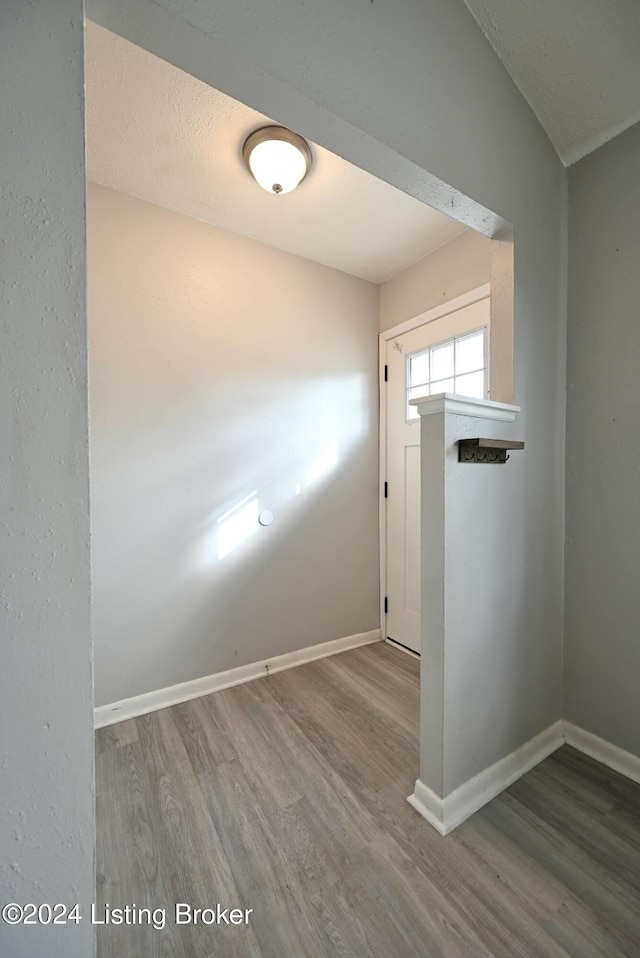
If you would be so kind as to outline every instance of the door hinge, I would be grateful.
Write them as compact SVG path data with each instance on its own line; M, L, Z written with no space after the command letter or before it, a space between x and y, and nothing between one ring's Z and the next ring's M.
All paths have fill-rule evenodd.
M388 380L388 365L385 364L384 369L384 381L387 382Z
M388 498L388 483L386 480L384 483L384 497L385 499Z
M385 614L388 614L388 598L389 597L385 596L384 601L384 610Z

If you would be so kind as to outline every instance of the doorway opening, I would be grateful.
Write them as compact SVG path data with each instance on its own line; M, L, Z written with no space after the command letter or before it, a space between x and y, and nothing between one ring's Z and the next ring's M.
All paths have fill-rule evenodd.
M390 303L400 287L411 286L411 302L425 303L424 272L433 255L451 261L445 298L492 273L493 242L459 222L312 141L313 170L294 193L275 197L261 190L245 169L241 147L252 130L281 120L260 113L106 29L88 21L86 43L89 299L95 679L96 706L120 715L145 707L141 695L175 701L174 687L328 642L370 640L380 627L378 512L378 336L381 316L407 319L407 301Z
M190 74L180 75L167 96L145 103L126 128L136 134L135 151L114 131L116 101L90 65L87 74L89 173L96 185L88 208L112 228L108 266L90 275L89 293L94 296L92 360L101 366L92 373L92 434L95 672L101 705L147 697L158 710L168 703L164 693L213 675L329 641L378 632L378 343L380 286L476 224L492 237L505 224L468 200L458 222L441 216L458 194L411 166L381 144L369 154L363 170L359 131L342 129L343 141L314 107L302 123L275 95L267 116L224 97L225 132L219 137L193 113L214 87L192 92ZM288 199L260 194L237 160L246 134L272 116L308 136L317 155L314 170L291 200L316 197L314 209L276 205ZM159 118L166 105L180 134L159 133L146 155L140 134ZM424 218L448 224L427 249L417 246ZM100 173L97 163L112 154L135 184ZM218 202L226 218L240 211L246 216L242 229L229 218L213 225L205 214ZM413 225L402 241L390 238L391 227L403 209ZM154 81L125 86L128 110L138 94L159 92ZM375 250L375 273L368 273L361 254L376 235L385 242ZM164 210L161 196L144 192L162 182L181 205ZM88 251L94 259L107 235L95 218ZM224 172L223 185L211 195L202 189L203 174ZM498 247L508 262L509 239L491 242L490 268L492 284ZM121 51L106 60L136 70L135 53ZM110 286L128 301L117 308L101 294ZM246 256L247 242L261 244L260 263ZM343 210L342 226L328 212L330 198ZM254 102L267 108L270 94L256 88ZM260 204L260 231L246 225ZM107 137L101 140L97 126L108 110ZM357 213L343 217L347 201L356 197ZM219 140L232 148L226 153L208 152ZM296 257L295 276L285 265L282 257ZM318 251L321 224L328 242ZM112 34L102 40L118 46L121 39ZM259 522L264 511L274 518L266 526ZM375 180L376 202L366 192ZM279 229L279 244L265 244ZM198 252L194 237L207 235ZM222 259L233 251L232 268Z

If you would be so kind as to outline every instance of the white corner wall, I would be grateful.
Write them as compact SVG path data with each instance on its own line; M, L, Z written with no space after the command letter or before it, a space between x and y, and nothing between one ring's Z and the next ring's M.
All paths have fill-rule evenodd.
M376 628L379 624L377 501L377 287L373 284L90 183L88 251L91 379L92 552L96 702L100 706ZM266 509L274 514L273 524L262 527L257 514Z
M0 264L0 417L2 424L0 494L1 568L0 632L2 639L0 717L0 901L4 903L80 902L85 914L94 894L93 755L89 585L89 515L86 367L82 3L78 0L5 1L0 8L0 142L2 249ZM94 933L87 919L80 924L11 926L0 920L0 952L4 957L92 955Z
M640 333L639 312L640 290L638 212L640 208L640 125L636 125L572 167L569 176L570 265L567 411L565 716L572 725L640 758L640 710L638 688L640 665L638 570L640 566L640 504L638 486L640 471Z
M436 307L491 281L491 241L485 236L473 230L468 229L380 286L380 333Z

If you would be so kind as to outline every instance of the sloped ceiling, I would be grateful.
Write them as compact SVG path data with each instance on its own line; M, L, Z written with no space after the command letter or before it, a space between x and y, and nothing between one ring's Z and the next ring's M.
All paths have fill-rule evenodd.
M462 225L312 143L314 163L310 174L295 192L281 196L268 195L252 179L242 162L241 147L249 132L276 121L258 113L90 21L85 25L87 173L89 180L377 283L384 282L463 231Z
M640 0L465 0L466 4L538 118L565 165L571 164L640 120Z

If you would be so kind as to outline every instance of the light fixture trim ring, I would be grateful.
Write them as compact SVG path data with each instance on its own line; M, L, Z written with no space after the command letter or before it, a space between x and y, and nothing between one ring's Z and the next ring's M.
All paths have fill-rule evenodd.
M311 150L306 140L300 135L287 128L276 125L270 125L254 130L245 140L242 150L243 160L247 169L255 180L255 177L250 165L250 156L255 147L264 142L273 141L282 141L290 144L299 150L305 161L305 172L298 184L304 181L311 169L313 158Z

